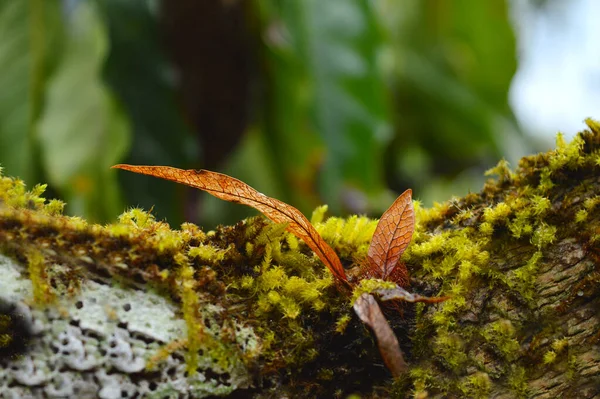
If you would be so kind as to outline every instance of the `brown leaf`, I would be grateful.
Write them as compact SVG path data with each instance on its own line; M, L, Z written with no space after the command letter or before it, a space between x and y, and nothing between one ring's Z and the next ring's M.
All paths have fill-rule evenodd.
M364 293L355 302L353 306L356 313L363 323L370 327L377 340L378 347L385 364L395 378L407 371L408 367L404 359L396 336L387 321L374 297L372 295Z
M396 300L400 300L414 303L418 302L431 303L438 303L443 302L451 298L447 296L441 297L428 297L422 296L418 294L413 294L401 287L397 286L395 288L389 289L379 289L374 292L380 296L380 300L385 301Z
M216 197L224 200L250 206L258 210L275 223L289 223L287 230L299 237L312 249L338 280L347 281L346 275L342 265L336 253L323 239L305 216L297 209L283 202L265 195L239 180L224 174L205 170L186 170L165 166L139 166L120 164L112 167L152 176L180 183L203 190Z
M374 277L385 279L391 276L400 285L405 285L408 281L408 272L403 264L398 265L399 259L411 240L414 229L414 210L412 202L412 191L408 189L396 199L396 200L382 216L376 228L368 251L369 273Z

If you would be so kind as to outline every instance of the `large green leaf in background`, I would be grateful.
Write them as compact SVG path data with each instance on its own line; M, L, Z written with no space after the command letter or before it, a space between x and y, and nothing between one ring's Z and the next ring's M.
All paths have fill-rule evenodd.
M62 196L67 202L71 213L85 215L92 220L106 220L123 211L116 174L109 167L121 160L129 145L130 135L127 119L101 80L101 72L107 52L107 34L94 3L89 1L81 1L70 11L64 57L58 69L49 81L45 107L39 125L39 136L42 160L49 182L61 192Z
M105 75L108 83L120 100L130 119L133 132L133 139L131 150L127 156L118 161L137 164L169 165L184 168L197 167L198 149L188 126L184 124L183 113L176 100L172 81L173 71L161 49L157 20L147 2L136 2L116 0L104 0L100 3L107 22L111 48L106 61ZM146 210L153 207L158 217L167 220L175 227L184 220L183 187L166 181L129 173L120 173L114 172L122 183L124 194L131 204L143 206Z
M41 109L45 79L50 72L55 61L61 53L60 48L60 5L58 0L34 0L26 1L0 0L0 166L5 167L7 174L18 176L30 184L37 183L40 178L38 171L37 145L35 123Z
M306 68L311 99L314 128L323 139L326 151L321 178L320 195L338 212L343 205L353 211L364 211L360 205L347 200L351 192L363 193L372 199L382 193L385 187L381 159L385 146L391 137L390 116L386 102L386 91L377 63L377 57L383 44L371 2L367 0L332 0L326 1L309 0L282 2L282 17L298 50Z
M508 93L516 65L515 37L508 15L507 1L434 0L425 2L417 0L379 1L381 19L385 22L390 33L394 59L393 72L395 77L396 107L396 135L386 170L394 176L389 181L409 184L428 200L444 198L478 188L482 182L469 181L464 171L476 167L475 175L481 175L481 169L494 165L501 156L516 159L520 155L510 153L517 147L526 152L518 126L508 104ZM458 189L455 178L464 185Z
M383 42L371 3L366 0L345 0L267 1L255 0L250 14L255 16L258 52L261 56L262 75L265 91L256 125L232 158L226 172L249 183L269 195L282 199L308 214L319 204L327 203L333 213L373 211L369 206L386 193L381 158L391 135L390 116L384 83L378 69L377 60ZM203 205L203 220L209 225L232 221L241 216L240 207L208 198ZM388 205L391 197L382 202Z

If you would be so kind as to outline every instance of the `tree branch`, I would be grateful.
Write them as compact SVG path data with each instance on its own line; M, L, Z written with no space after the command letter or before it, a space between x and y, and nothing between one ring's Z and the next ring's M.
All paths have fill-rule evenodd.
M190 223L175 231L140 210L129 210L113 225L99 226L59 214L59 203L42 199L39 187L27 193L18 181L0 177L0 248L0 282L0 395L49 397L58 396L208 396L269 397L276 395L324 397L358 392L365 396L402 397L598 397L600 393L600 172L600 127L588 120L589 129L568 144L559 139L555 151L523 158L514 173L503 161L492 171L498 178L488 182L482 191L426 209L417 206L414 239L402 258L411 274L411 292L425 296L450 296L447 301L436 304L379 303L398 340L410 370L395 381L384 365L373 337L352 311L352 293L338 285L310 249L285 231L285 227L256 217L206 233ZM315 228L340 256L349 276L360 268L377 221L352 216L316 223Z

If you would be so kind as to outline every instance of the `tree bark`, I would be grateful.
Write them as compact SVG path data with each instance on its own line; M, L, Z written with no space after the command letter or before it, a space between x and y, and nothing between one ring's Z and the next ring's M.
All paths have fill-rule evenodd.
M502 161L493 171L499 178L489 181L481 192L426 209L417 207L415 235L403 258L411 276L410 291L422 295L451 297L441 304L380 304L404 351L409 370L395 381L384 367L373 336L352 311L351 291L334 281L310 250L279 227L257 217L206 234L190 224L175 232L139 210L125 213L118 224L100 227L57 214L55 208L32 194L22 193L13 179L0 178L0 249L10 257L0 257L0 393L7 397L212 397L342 397L355 392L367 397L600 398L600 125L590 120L589 128L568 145L559 138L555 151L523 158L514 173ZM359 233L375 229L372 220L334 218L315 226L339 254L350 275L369 240Z

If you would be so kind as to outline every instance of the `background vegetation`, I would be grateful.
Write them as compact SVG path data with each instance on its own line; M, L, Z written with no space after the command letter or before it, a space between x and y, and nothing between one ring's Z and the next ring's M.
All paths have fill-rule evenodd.
M108 169L114 163L169 165L184 168L204 168L228 173L308 213L318 204L327 203L334 214L349 212L380 214L400 191L412 186L415 196L427 202L480 189L481 173L502 158L531 150L508 104L508 89L517 66L515 39L506 1L422 0L180 0L176 1L110 0L0 0L0 162L7 175L19 176L29 185L48 181L53 194L68 202L68 212L98 221L111 219L128 205L154 206L154 213L175 225L186 219L208 226L233 222L253 211L215 200L175 184Z

